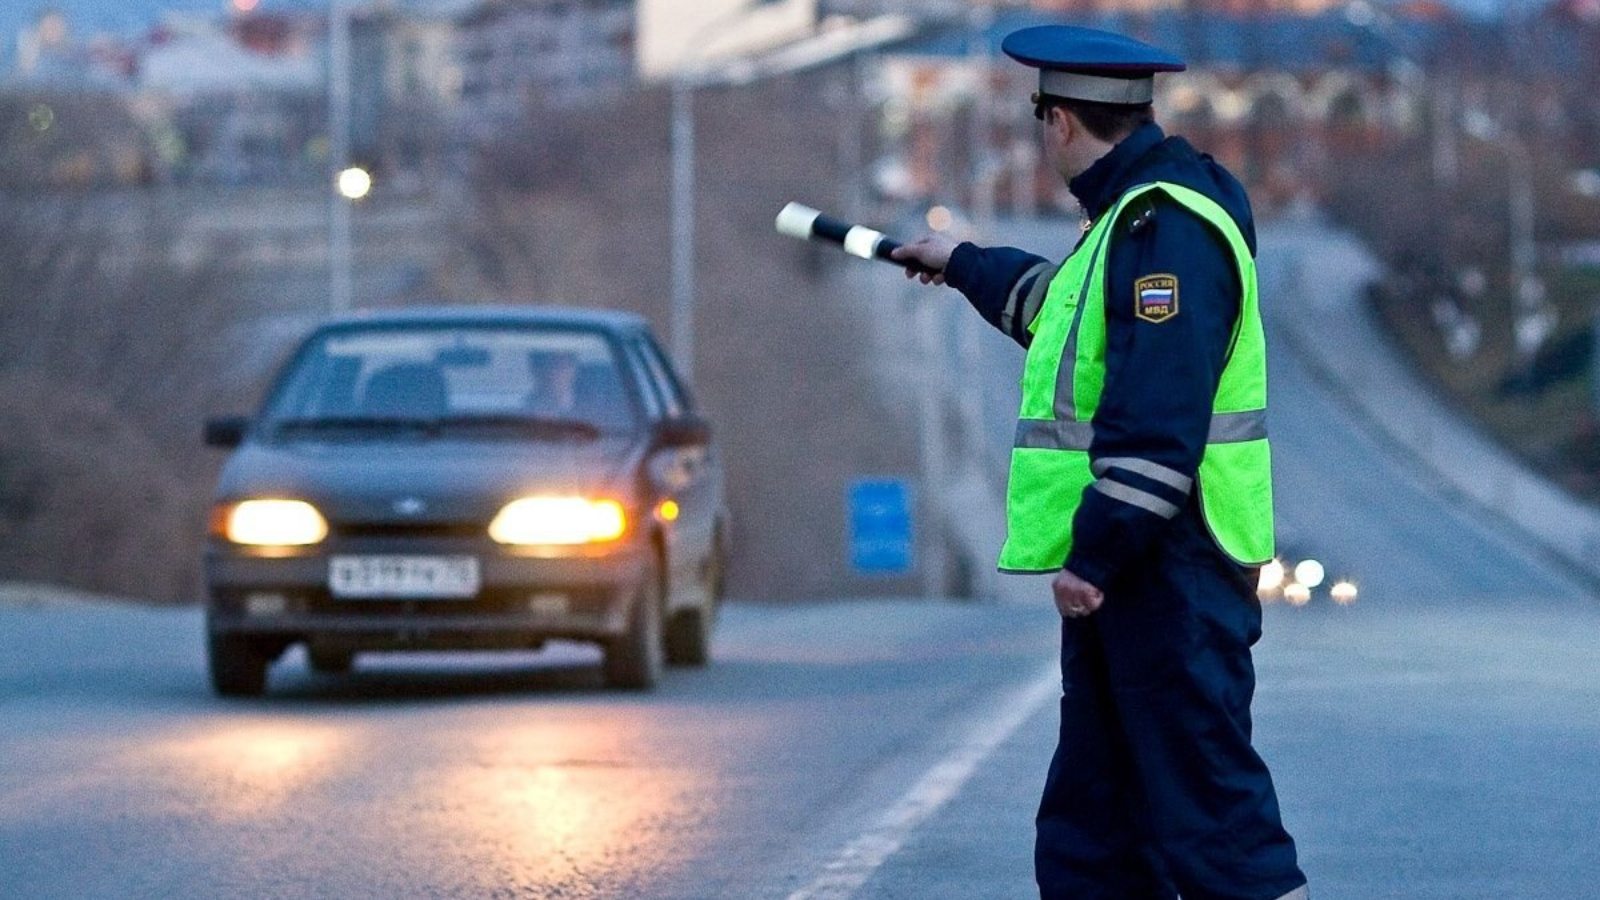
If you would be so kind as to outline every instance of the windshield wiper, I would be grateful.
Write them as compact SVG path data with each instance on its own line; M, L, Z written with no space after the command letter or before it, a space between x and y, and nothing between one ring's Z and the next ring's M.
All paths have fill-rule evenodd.
M442 429L459 428L492 428L515 429L540 435L571 436L587 440L598 439L602 434L601 429L593 423L579 419L508 414L451 415L437 420L437 426Z
M432 419L415 417L342 416L327 416L280 419L272 424L278 433L326 431L335 430L398 430L431 432L437 429L438 422Z

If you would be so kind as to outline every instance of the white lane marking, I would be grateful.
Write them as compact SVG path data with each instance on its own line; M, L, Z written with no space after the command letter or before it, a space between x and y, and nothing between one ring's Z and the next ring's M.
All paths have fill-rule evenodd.
M804 240L811 239L814 223L821 215L819 211L798 203L791 202L785 206L775 220L776 229L780 234Z
M873 824L839 851L811 883L788 896L787 900L849 900L867 881L903 845L913 832L949 801L962 789L982 762L1050 699L1060 696L1061 682L1059 663L1054 661L1034 679L1013 690L987 714L972 722L951 753L930 769Z
M873 259L878 245L885 237L881 232L862 226L854 226L847 232L843 242L845 251L851 255L864 259Z

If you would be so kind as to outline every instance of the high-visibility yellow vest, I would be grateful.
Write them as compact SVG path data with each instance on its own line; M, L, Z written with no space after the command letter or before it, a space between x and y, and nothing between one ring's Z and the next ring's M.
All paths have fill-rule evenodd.
M1051 572L1062 568L1072 547L1072 522L1085 490L1096 480L1088 453L1093 435L1092 420L1100 401L1106 377L1106 264L1117 218L1128 204L1151 191L1160 191L1210 224L1232 249L1243 290L1231 346L1214 401L1212 422L1197 481L1203 518L1219 547L1238 563L1257 566L1273 558L1274 549L1270 451L1266 435L1266 358L1254 260L1237 224L1219 204L1202 194L1179 185L1157 182L1129 190L1096 224L1051 281L1046 298L1029 328L1032 335L1022 380L1022 397L1007 496L1008 535L998 565L1006 572Z

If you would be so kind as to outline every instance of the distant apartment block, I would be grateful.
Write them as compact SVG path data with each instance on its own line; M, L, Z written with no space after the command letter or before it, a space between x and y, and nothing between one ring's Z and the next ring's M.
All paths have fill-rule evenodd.
M461 110L471 131L480 134L537 106L568 106L616 95L632 78L634 45L634 3L627 0L486 0L457 20L461 77Z
M415 9L378 8L357 13L352 22L351 108L351 137L354 160L380 171L387 178L413 179L439 173L451 139L446 126L453 119L464 81L457 50L455 21L446 14Z

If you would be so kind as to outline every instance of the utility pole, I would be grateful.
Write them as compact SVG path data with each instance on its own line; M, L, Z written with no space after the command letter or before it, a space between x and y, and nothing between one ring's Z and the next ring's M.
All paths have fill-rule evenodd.
M992 149L992 123L993 105L990 93L991 61L986 34L996 15L991 7L984 5L971 9L969 24L968 61L974 72L974 89L970 134L971 182L973 223L982 240L995 226L997 180L1002 168ZM959 449L981 452L986 398L983 391L968 388L960 390L959 402L962 418L961 439L965 445ZM960 314L957 326L957 355L962 371L975 372L980 370L982 330L987 327L977 316ZM930 357L930 365L943 365L936 358Z
M353 299L351 201L339 188L339 179L349 166L351 102L350 79L350 14L347 0L329 0L329 170L324 187L329 197L330 310L336 313L349 310Z
M673 360L685 381L693 384L693 320L695 296L695 135L693 74L678 74L672 79L671 154L671 290L670 337Z

